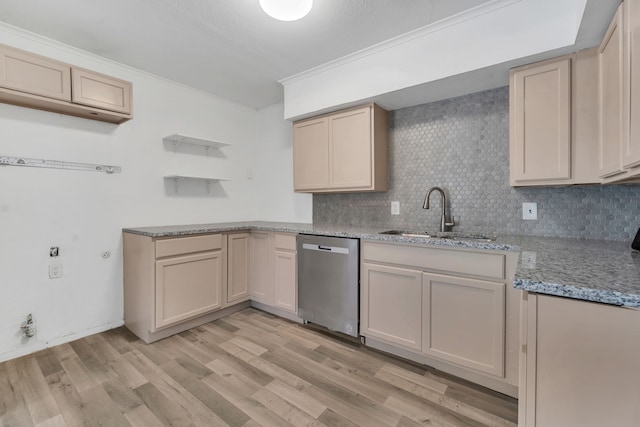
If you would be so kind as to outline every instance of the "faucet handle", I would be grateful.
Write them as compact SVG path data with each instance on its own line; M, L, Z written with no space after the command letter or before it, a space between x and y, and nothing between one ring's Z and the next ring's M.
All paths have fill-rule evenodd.
M453 217L451 217L448 222L445 221L444 225L447 227L452 227L456 225L456 224Z

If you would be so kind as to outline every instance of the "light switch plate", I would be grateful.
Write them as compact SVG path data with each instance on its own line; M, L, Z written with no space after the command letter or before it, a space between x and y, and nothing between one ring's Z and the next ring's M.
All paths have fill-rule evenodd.
M523 203L523 219L526 220L537 220L537 203Z
M399 215L400 213L400 205L399 201L392 201L391 204L391 214L394 215Z

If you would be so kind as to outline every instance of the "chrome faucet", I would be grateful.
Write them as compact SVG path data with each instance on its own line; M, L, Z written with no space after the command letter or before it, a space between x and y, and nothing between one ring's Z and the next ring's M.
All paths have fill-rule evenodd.
M443 232L449 231L449 229L455 225L455 223L448 213L445 192L439 187L431 187L428 191L424 200L423 209L429 209L429 199L432 192L435 191L439 192L441 194L442 202L442 211L440 231Z

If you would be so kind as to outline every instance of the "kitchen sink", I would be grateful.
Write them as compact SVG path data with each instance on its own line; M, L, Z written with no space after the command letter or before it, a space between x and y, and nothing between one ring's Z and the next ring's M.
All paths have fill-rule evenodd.
M389 230L378 233L380 234L404 236L405 237L417 237L435 239L464 240L483 241L490 242L496 240L497 236L484 234L456 232L439 232L417 231L393 230Z

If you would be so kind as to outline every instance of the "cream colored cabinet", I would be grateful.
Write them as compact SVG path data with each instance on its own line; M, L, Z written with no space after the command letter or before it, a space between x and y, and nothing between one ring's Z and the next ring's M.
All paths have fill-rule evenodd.
M228 260L228 274L226 300L227 304L235 303L248 300L250 296L249 287L250 257L250 233L234 233L227 236L228 240L227 244Z
M601 426L634 427L640 425L640 372L637 367L640 356L640 311L589 302L542 295L525 294L523 302L521 333L522 346L520 370L519 417L518 425L525 427L562 427L569 426L592 427Z
M640 29L640 0L625 0L625 19L624 19L627 62L631 65L624 70L628 73L629 82L629 137L623 140L624 144L622 153L623 159L622 166L631 170L634 175L640 166L640 71Z
M10 89L44 97L67 101L71 101L71 69L69 65L44 57L9 47L4 45L0 45L0 87Z
M421 324L422 316L422 272L417 270L387 266L370 263L363 263L361 270L361 303L360 334L367 337L376 337L387 342L394 343L413 350L422 350Z
M492 282L446 275L423 273L423 282L422 304L423 309L422 330L422 351L429 355L500 377L504 377L505 335L505 283Z
M294 149L293 147L294 163L294 190L299 191L326 190L329 186L329 122L327 117L323 117L318 119L310 120L294 124L293 129Z
M364 106L297 122L293 124L294 178L294 191L314 193L333 192L387 191L389 187L388 162L388 131L387 112L374 104Z
M598 169L598 56L597 49L589 49L574 54L513 69L510 74L510 186L518 186L599 183Z
M126 232L123 233L124 309L125 326L147 343L161 339L218 318L248 306L249 272L249 233L211 234L155 238Z
M107 76L91 71L82 69L38 55L0 44L0 102L112 123L119 124L132 119L132 83Z
M518 351L519 291L508 285L513 281L518 254L510 252L485 251L363 241L361 245L361 278L360 309L361 335L365 336L367 345L434 367L512 396L517 396L518 372Z
M278 310L293 314L297 313L297 266L296 235L288 233L264 232L252 232L250 246L251 250L250 287L250 294L252 300L267 307L272 307Z
M624 136L623 119L624 111L623 78L623 7L621 4L599 48L600 74L600 99L601 111L600 124L601 128L600 135L600 158L599 173L602 178L608 178L625 172L621 167L621 152L622 140Z
M277 307L292 313L297 313L297 265L296 236L292 234L275 233L274 237L275 247L273 262L274 268L274 297L273 304Z
M202 253L176 256L156 260L155 309L155 329L160 329L220 308L222 307L222 290L223 260L222 247Z
M72 79L72 101L75 103L130 115L131 111L132 83L111 77L87 70L73 67L71 71Z

